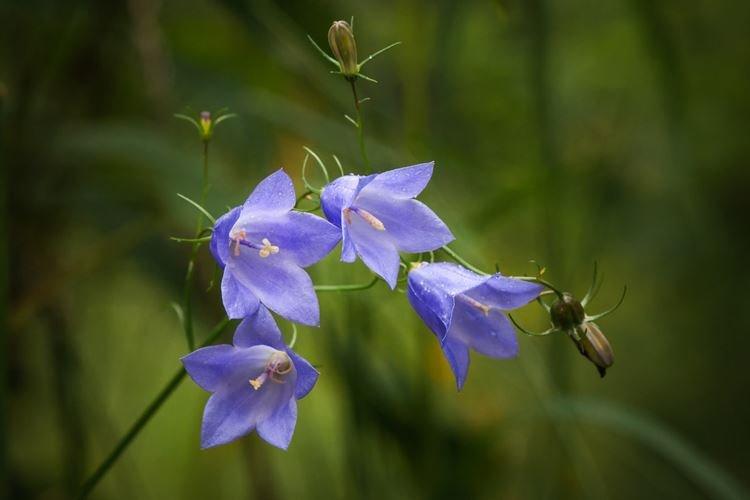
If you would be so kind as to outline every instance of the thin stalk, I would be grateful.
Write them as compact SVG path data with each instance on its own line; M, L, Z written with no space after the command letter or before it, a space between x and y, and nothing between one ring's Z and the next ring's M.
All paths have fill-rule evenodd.
M85 499L116 462L122 454L161 407L183 380L186 374L185 368L180 368L138 418L105 459L88 479L82 484L78 497L81 500ZM218 338L229 323L229 319L225 318L216 325L207 338L200 346L204 347L210 345Z
M478 274L486 275L489 274L485 272L472 265L458 254L446 245L445 245L440 248L444 251L453 259L460 264Z
M363 119L360 107L360 102L356 87L356 80L353 78L348 80L351 86L355 107L357 114L357 124L358 138L360 150L364 163L366 173L371 173L371 165L366 150L364 138Z
M341 292L346 291L357 291L364 290L368 289L372 287L378 282L379 278L376 276L369 282L364 284L342 285L318 285L314 286L314 289L319 292L333 292L337 291Z
M195 343L192 319L192 312L191 297L195 263L197 258L199 249L202 243L197 240L193 245L186 272L183 294L184 323L183 325L188 347L191 351L194 349ZM208 147L209 141L203 140L203 165L202 184L200 202L200 206L205 205L208 188ZM195 235L197 239L202 232L203 214L199 213L197 218Z

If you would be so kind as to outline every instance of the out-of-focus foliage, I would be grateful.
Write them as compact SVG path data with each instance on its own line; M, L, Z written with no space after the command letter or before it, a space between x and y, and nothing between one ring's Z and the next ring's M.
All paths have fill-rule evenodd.
M458 393L437 345L401 295L379 285L365 293L321 295L322 327L301 329L296 349L319 366L323 376L314 392L300 403L298 429L288 453L266 446L255 435L216 450L199 451L199 427L205 392L184 383L95 491L93 498L740 498L747 489L750 406L745 403L750 376L744 366L750 347L746 257L750 251L748 141L750 58L747 40L750 4L740 1L559 0L358 2L142 0L119 2L29 0L0 6L0 83L4 209L10 274L5 357L6 485L10 498L62 498L71 495L177 367L186 345L170 302L179 299L189 247L168 241L168 235L189 236L196 214L174 194L198 194L201 144L191 126L172 118L171 113L228 107L240 117L221 125L212 139L209 208L216 214L241 201L255 183L281 165L297 180L306 144L327 158L337 153L349 172L360 167L355 132L342 116L352 112L349 90L305 40L308 33L323 45L330 22L354 15L356 39L363 55L398 39L404 43L367 66L380 85L361 84L370 158L378 169L435 159L435 178L423 196L459 237L455 246L482 266L516 274L533 271L529 258L543 262L554 281L582 294L596 258L608 279L594 305L599 310L615 300L623 282L632 290L622 309L602 322L617 360L603 381L566 338L521 338L521 357L504 363L475 356L465 391ZM205 251L199 262L195 329L200 340L222 313L216 286L207 292L214 266ZM317 283L355 283L368 279L363 265L343 266L333 254L311 272ZM542 312L533 306L519 317L528 327L546 328Z

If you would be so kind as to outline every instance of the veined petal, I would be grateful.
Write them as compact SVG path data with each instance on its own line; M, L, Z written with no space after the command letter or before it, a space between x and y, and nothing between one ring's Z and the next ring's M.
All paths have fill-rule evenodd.
M256 313L247 317L238 325L233 338L234 345L238 347L250 347L258 345L263 345L270 346L278 350L285 350L286 346L283 341L281 332L273 317L266 307L260 304Z
M387 282L391 289L395 289L399 268L399 255L391 239L381 231L374 228L360 217L352 213L351 224L347 223L348 233L351 238L357 253L362 259L365 265Z
M424 262L419 268L412 270L409 274L410 278L424 283L430 288L435 288L449 295L455 295L477 286L485 282L488 278L474 273L463 267L456 264L444 262L430 264Z
M199 349L185 356L181 360L190 377L202 388L207 391L214 392L229 389L260 374L264 369L269 356L274 352L272 348L265 346L260 346L250 349L239 348L229 345L217 345Z
M285 450L287 449L291 441L297 421L297 406L295 398L291 398L288 403L277 410L274 414L258 423L257 428L258 435L267 442L272 445Z
M296 196L292 180L281 168L259 183L247 199L242 208L242 217L246 217L249 214L282 214L288 212L293 209L296 203Z
M284 379L284 383L278 383L272 380L268 380L256 390L248 383L238 384L230 389L217 392L210 397L204 411L201 439L202 448L207 448L228 443L252 431L259 423L268 418L289 402L293 397L293 390L296 383L296 373L293 369ZM262 346L258 346L249 349L256 349Z
M297 383L295 389L295 399L303 399L312 389L316 383L320 373L306 360L287 347L286 353L289 355L293 362L297 371Z
M272 245L277 246L280 252L284 253L298 265L302 267L310 266L325 257L336 245L341 237L341 229L322 218L312 214L292 211L287 213L270 217L259 217L247 220L242 217L236 223L233 230L241 229L245 231L251 241L260 242L265 238L269 240Z
M461 390L465 382L470 364L470 360L468 347L459 341L448 340L442 344L443 352L453 372L456 379L457 389Z
M493 358L506 358L515 357L518 353L518 344L515 331L507 318L496 309L492 309L487 312L463 300L461 296L457 296L447 337L450 341L463 343L480 353Z
M317 297L314 291L312 282L308 274L294 262L280 254L270 255L264 258L259 255L257 250L241 246L240 256L233 256L227 263L227 267L242 285L251 290L265 306L288 320L316 327L319 323L319 309Z
M239 216L241 211L241 207L236 207L231 210L219 218L216 222L209 245L210 250L217 263L223 268L229 257L230 249L230 233Z
M223 274L221 286L222 296L222 301L228 316L231 319L239 319L254 315L259 306L259 299L251 290L241 284L233 275L231 270L225 269Z
M361 189L361 195L371 194L378 196L385 194L398 198L413 198L420 194L429 182L433 172L434 162L430 162L391 170L376 175L372 181Z
M435 335L440 342L444 340L450 320L451 314L453 307L453 299L446 294L434 289L430 289L424 286L424 284L414 280L413 271L409 276L407 290L407 298L412 307L422 320Z
M342 241L341 262L352 263L356 260L356 250L348 229L346 225L342 229Z
M499 274L495 274L487 279L485 282L471 289L466 291L466 295L471 297L478 301L503 310L511 310L522 306L537 298L543 289L541 285L520 280L506 277Z
M321 194L321 206L324 214L329 221L339 227L342 227L341 214L342 209L349 207L358 191L358 186L360 182L360 176L352 175L346 175L336 179L332 182L325 186Z
M393 240L399 250L411 253L425 252L437 249L454 239L452 233L439 217L424 204L416 200L390 197L367 195L363 192L356 200L356 207L365 209L379 219L385 225L385 231Z

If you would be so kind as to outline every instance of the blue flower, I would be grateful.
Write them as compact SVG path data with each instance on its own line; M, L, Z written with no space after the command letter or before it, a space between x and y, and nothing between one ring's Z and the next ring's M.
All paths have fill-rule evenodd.
M211 252L224 270L221 287L224 306L230 318L237 319L253 315L258 309L260 303L288 320L313 326L319 324L319 307L310 276L302 269L319 261L329 253L340 239L340 230L321 217L292 210L296 202L292 181L283 170L278 170L260 183L242 206L234 208L217 220L210 245Z
M243 320L236 330L232 345L219 345L202 348L182 358L186 370L195 383L205 390L212 393L205 407L201 433L201 447L205 449L230 442L255 430L266 442L283 449L287 449L293 434L297 418L297 400L307 395L316 383L319 374L308 362L294 352L283 343L280 332L272 316L265 307L260 306L254 315Z
M483 276L451 263L421 263L409 272L407 296L411 305L437 338L456 378L459 391L465 382L469 366L469 348L493 358L507 358L517 356L518 346L515 332L504 312L520 307L535 299L543 289L540 285L506 277L499 274Z
M437 249L454 239L451 232L432 210L422 203L414 199L426 186L432 175L434 162L397 169L365 177L353 175L340 177L325 187L321 196L321 203L326 218L341 229L343 239L341 261L353 263L358 255L371 270L385 280L391 288L395 288L399 269L399 252L418 253Z

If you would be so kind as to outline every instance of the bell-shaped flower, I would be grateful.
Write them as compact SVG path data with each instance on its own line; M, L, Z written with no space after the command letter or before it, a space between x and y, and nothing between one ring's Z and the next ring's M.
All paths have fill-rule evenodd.
M261 303L287 320L313 326L319 324L319 307L310 276L302 269L319 261L329 253L340 239L340 230L322 218L311 214L293 211L296 201L295 193L291 178L282 170L278 170L260 183L242 206L234 208L217 220L210 244L211 253L224 269L221 287L224 306L230 318L237 319L253 315Z
M462 388L467 376L470 361L469 348L492 358L509 358L518 355L518 345L514 329L504 312L523 306L534 299L543 291L540 285L506 277L499 274L483 276L451 263L418 264L409 272L407 296L411 305L437 338L455 376L458 389Z
M371 270L385 280L391 288L395 288L400 264L399 252L415 253L431 251L441 247L454 239L452 233L437 215L424 204L414 199L426 186L432 175L434 163L430 162L397 169L369 176L346 175L337 179L325 187L321 196L321 203L326 218L340 228L343 239L341 261L353 263L358 255Z
M207 448L225 444L256 430L261 438L273 445L287 450L295 428L297 417L297 400L307 395L316 383L319 374L309 363L285 345L277 325L268 310L261 305L254 315L243 320L236 330L232 345L217 345L199 349L181 359L190 377L203 389L212 393L205 407L201 433L201 447Z

